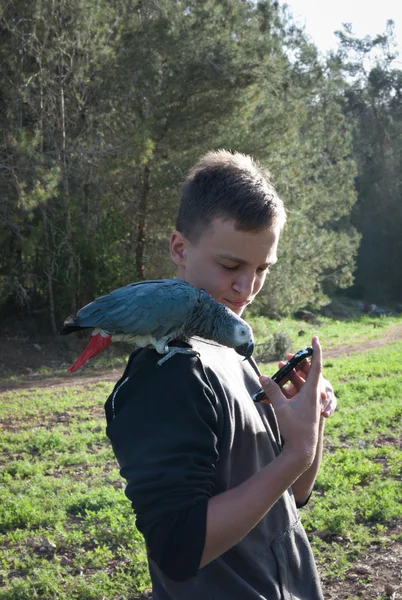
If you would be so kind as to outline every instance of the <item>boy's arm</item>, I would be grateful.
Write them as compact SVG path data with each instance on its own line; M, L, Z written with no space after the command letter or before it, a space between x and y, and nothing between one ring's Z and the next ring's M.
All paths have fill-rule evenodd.
M206 537L200 568L204 566L228 550L243 538L264 516L300 475L309 463L309 452L307 448L300 450L289 448L285 448L281 454L271 463L237 487L211 498L208 503Z
M323 444L325 424L325 420L321 415L317 446L314 460L310 467L299 476L292 484L292 490L296 504L299 508L305 505L312 491L321 465L323 450Z
M161 368L155 366L160 356L148 349L143 349L131 360L123 376L106 402L107 432L120 468L120 474L128 482L125 491L135 512L137 529L144 535L150 559L172 580L182 581L196 575L204 548L208 502L213 492L216 474L216 464L219 458L218 441L221 434L220 406L198 359L180 354Z
M206 539L200 566L204 566L222 554L243 538L264 516L274 504L296 480L300 480L308 469L314 470L314 463L316 459L321 427L321 351L318 340L314 337L313 344L315 350L308 376L300 392L291 399L287 399L277 384L267 378L261 377L260 381L276 413L280 430L285 441L284 447L280 455L271 463L237 487L211 498L208 503Z

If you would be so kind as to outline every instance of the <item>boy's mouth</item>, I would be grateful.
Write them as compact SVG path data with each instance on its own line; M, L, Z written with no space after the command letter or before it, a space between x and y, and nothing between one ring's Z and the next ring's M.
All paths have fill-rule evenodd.
M239 309L246 307L249 303L248 301L233 301L226 299L225 298L225 302L230 306L228 307L232 307L238 310Z

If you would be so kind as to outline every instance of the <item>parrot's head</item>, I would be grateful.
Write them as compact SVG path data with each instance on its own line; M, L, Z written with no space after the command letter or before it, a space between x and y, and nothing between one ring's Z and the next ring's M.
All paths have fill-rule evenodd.
M235 324L234 329L234 340L239 343L234 348L236 352L247 359L250 358L253 353L254 349L254 343L252 330L250 326L245 321L241 320L242 322Z
M220 307L222 311L221 318L216 320L221 326L216 328L220 331L216 338L220 337L219 342L229 347L234 348L236 352L247 359L250 358L254 350L254 342L252 329L248 323L224 305L220 304Z
M203 290L199 290L199 302L192 316L192 329L196 334L206 338L211 339L222 345L235 349L236 352L247 359L251 357L254 349L254 342L252 329L249 324L225 305L216 301Z

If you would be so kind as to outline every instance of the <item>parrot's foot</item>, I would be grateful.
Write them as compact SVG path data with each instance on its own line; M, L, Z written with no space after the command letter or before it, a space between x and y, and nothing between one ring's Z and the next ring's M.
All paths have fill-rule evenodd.
M163 365L166 361L176 354L180 353L183 354L188 354L194 356L200 356L200 353L194 350L189 348L175 347L169 347L169 350L167 354L157 362L157 366L159 367Z

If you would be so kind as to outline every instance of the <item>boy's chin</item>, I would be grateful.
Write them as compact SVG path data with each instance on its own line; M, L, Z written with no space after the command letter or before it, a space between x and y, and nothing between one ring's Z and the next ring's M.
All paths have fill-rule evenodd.
M228 308L238 316L241 316L245 310L246 306L236 306L226 302L224 302L225 306Z

